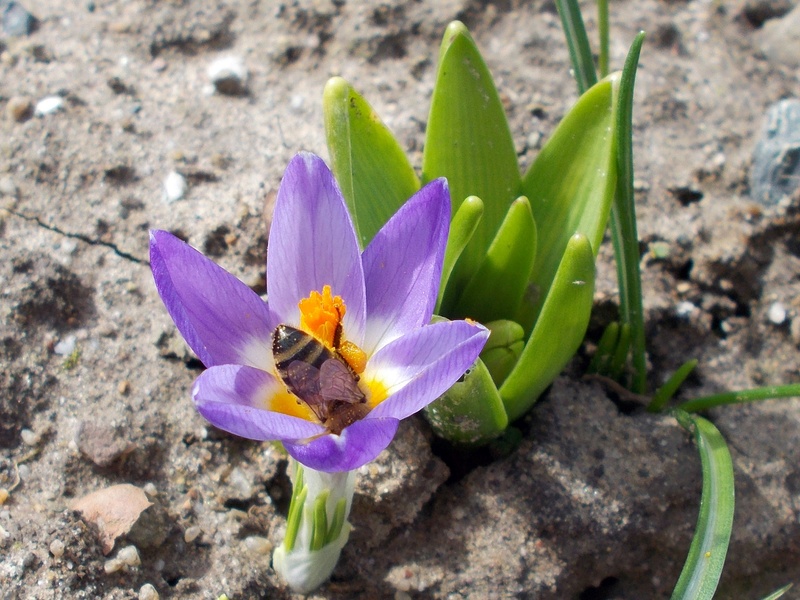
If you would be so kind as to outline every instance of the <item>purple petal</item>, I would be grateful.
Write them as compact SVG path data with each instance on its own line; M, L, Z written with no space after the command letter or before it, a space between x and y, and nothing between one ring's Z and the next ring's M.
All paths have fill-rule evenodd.
M490 333L481 325L464 321L436 323L413 331L379 350L370 360L363 377L364 381L377 380L387 388L389 397L373 409L369 417L391 417L402 419L418 411L442 394L475 362Z
M293 416L267 410L270 398L284 390L283 386L270 374L262 370L240 365L223 365L213 367L203 372L194 383L192 397L200 414L218 428L241 437L257 440L296 440L308 438L326 431L322 425Z
M369 415L364 419L356 422L344 429L339 436L329 434L305 443L294 443L284 442L287 452L299 462L310 468L318 471L331 472L354 470L373 460L392 440L400 422L393 418L373 418Z
M363 254L368 316L366 339L363 348L370 355L379 348L410 331L429 322L436 302L449 227L450 211L449 190L445 179L438 179L425 186L403 205L376 235Z
M331 285L333 295L341 296L347 307L342 326L349 340L360 345L364 335L365 305L364 281L359 248L355 232L343 198L329 169L319 157L308 153L299 153L288 165L278 193L269 237L267 267L267 285L270 308L281 322L295 326L299 324L298 301L314 291L322 291L324 285Z
M150 261L156 287L170 315L187 343L207 367L223 364L246 364L258 367L265 367L271 364L271 332L277 324L272 325L268 305L254 292L243 283L184 242L166 231L150 231Z

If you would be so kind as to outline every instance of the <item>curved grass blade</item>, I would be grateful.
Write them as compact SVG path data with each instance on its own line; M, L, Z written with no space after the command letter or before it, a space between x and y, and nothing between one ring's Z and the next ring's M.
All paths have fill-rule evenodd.
M522 193L529 198L538 232L538 249L532 273L531 286L516 320L530 331L544 302L571 235L577 232L584 234L595 251L600 245L607 225L617 179L616 140L614 133L615 107L619 77L618 73L600 82L583 94L558 126L522 179Z
M711 600L717 587L726 556L732 528L734 509L734 476L731 457L724 439L715 426L701 417L689 414L676 409L673 414L682 426L694 434L701 458L703 483L699 514L696 529L684 567L671 597L672 600Z
M537 232L529 201L523 196L514 201L489 248L482 262L461 294L452 315L454 317L469 317L484 323L504 318L517 312L527 287L536 252L537 242Z
M686 379L696 367L698 363L698 359L691 359L680 366L667 381L656 391L647 407L648 412L658 412L662 410L666 404L673 396ZM684 410L686 408L680 407Z
M573 356L583 340L589 321L593 299L595 276L594 253L587 237L582 234L575 234L569 241L538 320L515 367L499 389L510 422L522 416L535 402Z
M578 87L579 94L582 94L597 82L597 77L590 46L579 6L577 0L556 0L556 4L563 26L574 73Z
M632 112L634 84L639 57L645 34L641 32L635 39L628 54L619 84L619 93L615 127L615 137L618 141L617 152L617 168L618 176L614 204L611 214L611 230L616 259L620 300L620 311L622 322L630 326L631 336L631 359L633 371L630 390L641 395L646 390L647 374L644 322L642 299L639 246L636 220L633 185Z
M491 75L475 43L464 25L457 21L447 26L441 47L437 77L432 97L423 155L422 179L426 182L442 176L447 177L454 206L470 195L479 196L484 203L484 215L475 233L460 257L451 276L454 293L458 296L480 264L512 201L519 196L520 176L516 153L503 106L498 95Z
M420 188L420 183L404 152L394 136L367 102L343 78L335 77L327 82L323 94L323 111L327 143L331 159L331 168L346 200L361 246L366 247L375 234L406 200Z
M483 214L483 202L477 196L468 196L461 204L456 211L451 222L444 259L441 281L435 314L449 314L449 307L442 308L442 304L452 271L458 259L477 228ZM454 294L448 296L452 302L457 299Z
M790 384L781 386L772 386L740 391L733 391L697 398L681 404L678 408L687 412L696 412L710 409L717 406L733 404L739 404L763 400L796 397L800 397L800 384Z

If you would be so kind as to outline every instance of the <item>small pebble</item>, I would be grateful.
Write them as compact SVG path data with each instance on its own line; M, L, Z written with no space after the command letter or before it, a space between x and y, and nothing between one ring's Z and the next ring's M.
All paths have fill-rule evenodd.
M60 111L64 110L65 106L63 98L59 96L50 96L41 100L37 103L34 111L36 116L40 116L50 115Z
M131 384L129 380L122 380L118 385L118 391L120 395L126 395L130 392L131 386Z
M121 548L117 555L117 559L127 566L136 567L141 564L140 556L136 547L132 545Z
M33 114L33 106L31 101L28 97L15 96L10 98L6 107L7 114L10 119L17 122L23 122L30 118Z
M304 96L299 94L294 94L290 99L289 107L292 112L297 113L301 113L305 102Z
M58 539L54 539L51 543L49 547L50 552L54 558L59 559L64 555L65 550L65 546L64 542Z
M8 1L0 2L0 9L2 9L3 30L6 35L13 36L22 36L29 35L33 30L36 24L36 18L30 13L20 4L12 0Z
M22 440L26 445L34 447L37 446L40 440L40 436L29 429L22 429L20 432L20 436Z
M783 198L791 196L800 186L800 163L797 159L800 148L800 99L784 99L768 108L754 152L750 175L751 198L762 206L777 206Z
M273 548L272 542L267 538L260 536L250 536L244 539L244 544L248 551L254 554L263 555L269 555Z
M787 316L787 311L785 305L781 302L775 302L769 307L767 315L769 321L773 324L778 326L784 324L786 320Z
M166 204L171 204L183 198L185 194L187 186L186 179L179 173L175 171L171 171L166 177L163 184L163 199Z
M138 596L138 600L159 600L160 597L158 592L155 587L151 584L147 583L142 586L139 591Z
M9 496L9 491L4 488L0 488L0 506L1 506L8 500Z
M119 571L123 568L124 564L121 560L115 558L109 560L104 563L104 570L106 574L111 574Z
M69 356L75 351L77 339L75 335L70 335L56 343L53 349L54 353L60 356Z
M191 526L185 530L184 535L184 541L187 543L191 543L198 539L202 533L201 527L197 526Z
M143 486L143 490L148 497L152 498L158 496L158 491L156 487L152 482L148 482Z
M0 196L6 196L16 198L18 194L18 189L14 181L11 177L6 176L4 177L0 177Z
M676 308L676 312L679 317L687 318L692 315L692 313L698 308L692 303L687 301L679 302Z
M241 58L234 56L218 58L210 64L207 71L207 75L213 84L216 91L222 94L229 95L245 95L247 92L246 87L248 76L248 72Z

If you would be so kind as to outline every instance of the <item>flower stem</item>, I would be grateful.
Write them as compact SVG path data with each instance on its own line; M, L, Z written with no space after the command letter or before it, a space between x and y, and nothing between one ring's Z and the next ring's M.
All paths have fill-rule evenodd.
M289 471L294 486L287 519L287 527L284 541L275 551L273 558L273 567L294 591L302 593L311 592L325 582L334 570L342 549L349 536L350 526L347 520L351 506L354 488L355 471L329 473L316 471L303 466L291 459Z

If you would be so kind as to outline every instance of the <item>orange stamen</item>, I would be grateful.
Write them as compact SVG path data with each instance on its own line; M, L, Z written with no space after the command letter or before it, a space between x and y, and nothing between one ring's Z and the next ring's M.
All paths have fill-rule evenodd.
M322 293L313 290L308 297L301 300L298 304L301 315L300 328L316 338L330 349L334 351L339 342L336 338L340 335L341 320L344 316L346 311L345 303L340 296L333 296L329 285L324 285Z

